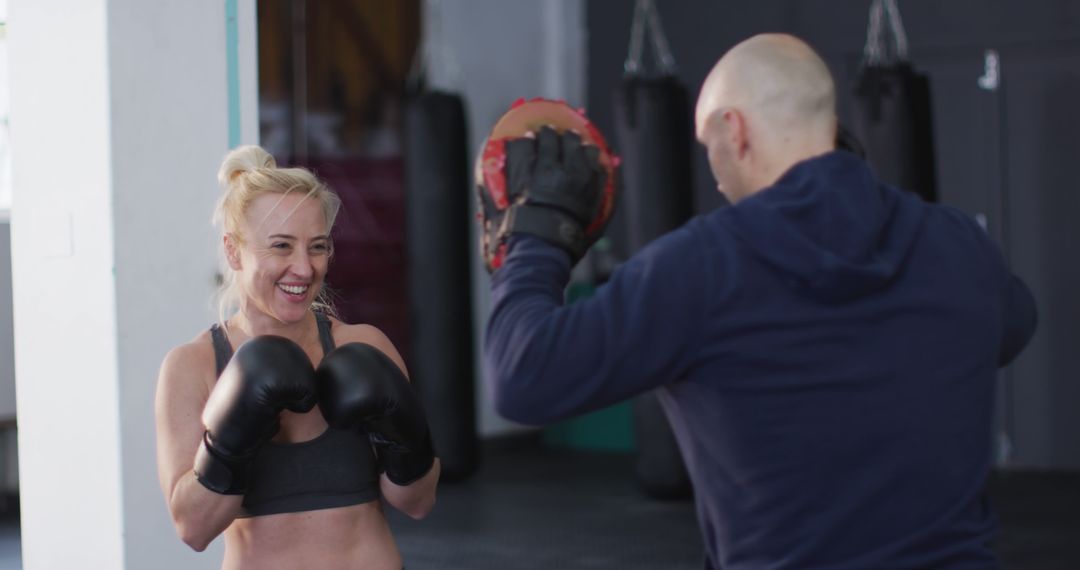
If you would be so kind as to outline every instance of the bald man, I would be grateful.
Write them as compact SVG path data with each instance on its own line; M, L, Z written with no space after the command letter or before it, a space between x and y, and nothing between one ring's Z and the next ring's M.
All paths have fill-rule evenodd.
M1036 311L1030 292L1007 268L997 248L973 219L954 209L922 202L916 195L882 184L859 157L833 148L837 129L834 85L826 66L806 43L787 35L762 35L748 39L725 54L705 80L696 109L696 128L720 190L733 205L698 217L655 242L621 266L593 298L565 306L561 303L572 263L565 252L528 235L512 236L504 266L493 274L492 307L484 349L485 376L493 383L499 413L520 422L540 424L603 407L657 387L691 476L710 569L819 568L862 570L884 568L994 568L997 563L989 545L996 525L983 493L990 464L995 372L1020 352L1035 331ZM561 192L581 193L568 178L546 176Z

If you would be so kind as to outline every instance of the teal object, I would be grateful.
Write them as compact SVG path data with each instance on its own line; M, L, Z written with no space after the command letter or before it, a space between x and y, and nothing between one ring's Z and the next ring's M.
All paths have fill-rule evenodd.
M631 402L627 401L587 414L566 420L547 427L544 431L543 442L550 447L609 451L632 452L635 448L633 433L633 416Z
M567 305L581 299L591 297L595 291L595 287L590 283L578 282L573 282L567 288L566 299Z
M234 148L240 144L240 111L238 41L238 19L237 0L225 0L226 30L227 103L228 107L228 148Z

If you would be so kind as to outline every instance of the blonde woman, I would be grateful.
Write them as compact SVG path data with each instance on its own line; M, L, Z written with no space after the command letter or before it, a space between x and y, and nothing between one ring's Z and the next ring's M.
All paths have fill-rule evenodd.
M347 325L332 316L321 294L332 248L330 231L340 205L337 196L304 168L277 168L273 158L260 147L246 146L227 154L218 176L224 191L216 212L222 226L226 267L221 322L167 354L159 376L156 404L159 478L179 538L199 552L221 533L225 535L224 569L322 568L400 569L403 564L378 498L414 518L424 518L434 505L440 465L433 452L426 420L408 383L406 368L397 350L383 333L370 325Z

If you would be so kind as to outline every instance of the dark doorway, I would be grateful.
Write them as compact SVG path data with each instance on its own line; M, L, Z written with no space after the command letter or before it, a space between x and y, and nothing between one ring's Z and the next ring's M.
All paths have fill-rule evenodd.
M258 46L260 143L277 158L279 165L308 166L340 195L343 205L333 232L335 251L327 277L341 318L347 322L373 324L385 332L404 355L408 350L408 315L404 231L404 191L400 111L405 82L421 34L419 1L341 0L310 2L303 0L262 0L258 2Z

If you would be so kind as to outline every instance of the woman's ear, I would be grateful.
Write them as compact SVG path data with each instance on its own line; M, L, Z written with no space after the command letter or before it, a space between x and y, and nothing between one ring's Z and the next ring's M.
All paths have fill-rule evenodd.
M230 268L235 271L241 270L242 266L240 260L239 244L237 239L231 234L223 234L223 243L226 255L227 262Z

